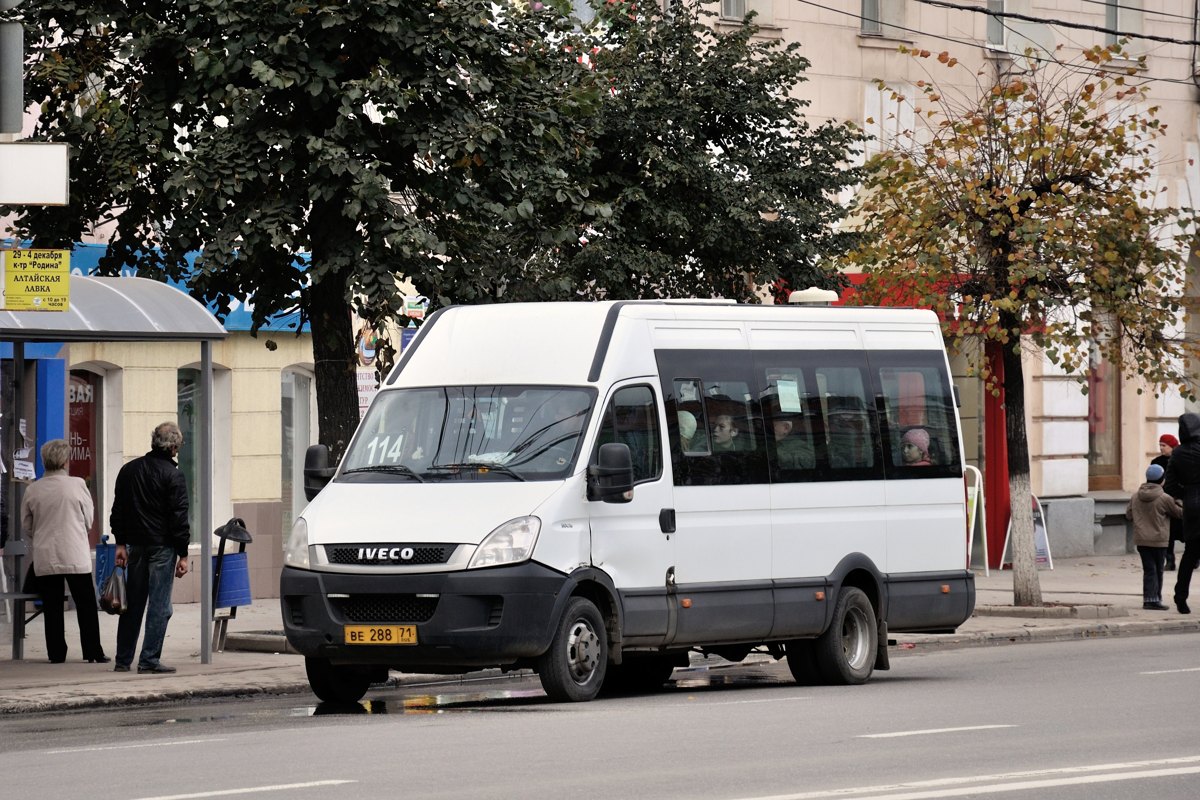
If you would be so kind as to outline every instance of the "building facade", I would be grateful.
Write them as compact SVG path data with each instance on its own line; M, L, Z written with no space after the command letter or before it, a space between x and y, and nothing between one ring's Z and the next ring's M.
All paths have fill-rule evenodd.
M915 125L911 104L894 100L892 95L919 96L917 82L931 78L924 61L899 52L901 46L948 54L970 67L964 74L996 75L1029 47L1052 53L1061 45L1064 60L1090 47L1123 41L1130 66L1143 54L1147 62L1136 78L1151 82L1150 97L1168 131L1159 143L1158 186L1169 204L1193 208L1200 194L1200 100L1196 8L1190 0L956 0L950 3L907 0L726 0L720 4L723 26L733 25L745 9L756 10L763 37L799 43L812 65L796 93L810 102L807 115L814 120L854 121L873 138L866 148L869 156ZM1176 433L1178 415L1196 408L1176 391L1156 398L1134 377L1122 376L1117 365L1094 361L1087 373L1068 375L1035 352L1026 354L1028 420L1032 487L1045 508L1051 549L1055 555L1073 556L1127 551L1124 508L1129 495L1141 482L1161 433ZM989 468L983 430L985 396L965 375L960 381L967 452L982 470ZM1194 336L1197 323L1191 315L1179 327ZM989 531L990 538L1003 537L1005 531ZM968 93L973 86L954 87Z

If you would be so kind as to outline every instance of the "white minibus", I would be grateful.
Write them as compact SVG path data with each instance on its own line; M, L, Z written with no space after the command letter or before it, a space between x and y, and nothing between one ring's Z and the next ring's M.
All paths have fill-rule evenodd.
M887 665L889 631L951 632L974 611L974 577L968 567L962 440L946 354L935 314L921 310L732 304L693 300L459 306L432 314L383 384L336 468L323 445L309 447L305 470L308 504L288 536L281 580L282 615L289 643L304 656L312 689L324 701L354 702L391 671L454 674L482 668L534 669L551 699L580 702L608 692L653 691L696 652L739 662L753 651L785 659L796 681L857 685Z

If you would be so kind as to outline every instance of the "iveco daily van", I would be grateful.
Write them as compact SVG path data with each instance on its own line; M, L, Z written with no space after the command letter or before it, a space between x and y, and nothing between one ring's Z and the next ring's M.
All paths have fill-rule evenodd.
M696 651L738 661L754 650L785 659L797 681L857 684L887 666L888 631L952 631L973 613L974 579L968 568L962 444L947 360L937 318L920 310L637 301L450 307L432 315L386 380L335 468L321 445L310 448L305 469L310 502L290 532L280 584L283 618L289 642L305 656L311 687L324 700L355 701L390 670L448 674L486 667L534 669L551 699L588 701L602 691L653 690Z

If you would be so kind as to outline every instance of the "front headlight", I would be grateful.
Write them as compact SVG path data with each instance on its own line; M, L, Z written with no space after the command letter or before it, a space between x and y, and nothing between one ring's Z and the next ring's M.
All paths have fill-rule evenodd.
M503 524L489 534L480 545L468 564L467 569L519 563L528 560L531 556L540 531L540 521L537 517L529 516L511 520Z
M285 564L292 567L303 569L310 569L308 532L306 520L302 517L296 520L287 539L284 549Z

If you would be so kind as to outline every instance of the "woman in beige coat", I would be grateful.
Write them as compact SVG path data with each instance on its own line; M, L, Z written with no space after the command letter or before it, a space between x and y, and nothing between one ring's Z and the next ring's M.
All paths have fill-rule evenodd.
M45 474L26 489L21 506L22 531L30 546L38 590L43 599L43 614L47 652L51 663L64 663L67 653L64 626L64 580L76 606L83 659L95 663L105 663L110 660L104 653L100 639L96 595L88 536L94 513L93 501L83 479L67 475L66 468L69 456L69 444L61 438L44 443L41 451Z

